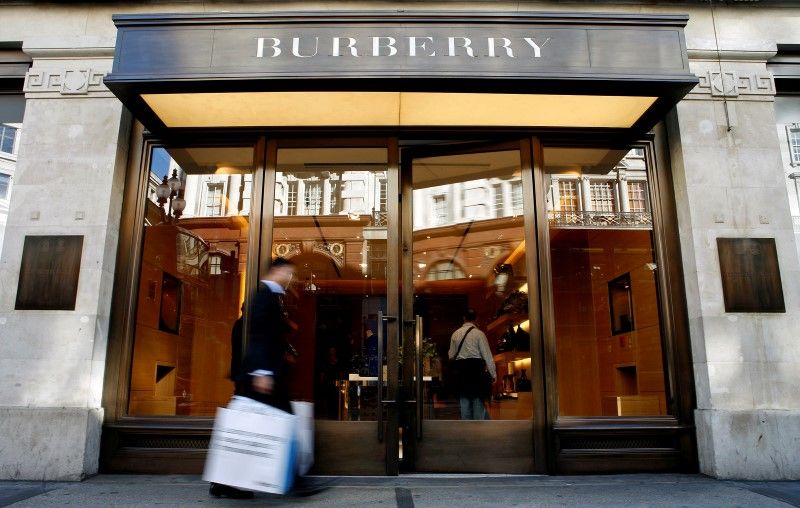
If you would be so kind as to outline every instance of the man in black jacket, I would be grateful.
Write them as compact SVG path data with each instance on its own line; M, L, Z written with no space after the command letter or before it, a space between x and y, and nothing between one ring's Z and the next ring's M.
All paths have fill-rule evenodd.
M248 347L240 372L238 381L244 392L242 395L288 412L292 412L289 398L288 379L289 358L297 353L288 340L291 329L283 304L283 296L294 275L295 267L291 262L282 258L276 258L272 263L265 279L261 281L253 301L251 325Z
M276 258L271 264L265 279L261 281L254 297L248 347L240 369L235 367L233 359L231 368L236 386L236 393L291 413L288 384L289 357L296 354L288 339L291 328L283 304L283 296L294 275L295 268L291 262L282 258ZM225 497L237 499L248 499L254 497L252 492L235 488L227 485L212 483L208 492L215 497Z

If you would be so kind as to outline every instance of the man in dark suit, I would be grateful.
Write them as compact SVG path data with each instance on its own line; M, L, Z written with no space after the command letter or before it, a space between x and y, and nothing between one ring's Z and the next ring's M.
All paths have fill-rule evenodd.
M294 275L295 267L290 261L277 257L272 263L266 276L259 285L252 304L250 332L247 351L241 363L241 368L237 368L235 343L231 370L236 386L236 394L253 399L291 413L288 384L289 357L297 354L288 339L291 328L283 306L283 296ZM254 497L252 492L235 488L227 485L212 483L209 492L213 497L225 497L237 499L248 499Z
M291 262L282 258L276 258L272 263L265 279L261 281L253 301L251 325L248 348L242 364L238 380L244 391L242 395L270 405L288 412L292 412L289 398L288 379L289 357L297 354L288 339L291 329L283 304L283 296L295 273L295 267Z

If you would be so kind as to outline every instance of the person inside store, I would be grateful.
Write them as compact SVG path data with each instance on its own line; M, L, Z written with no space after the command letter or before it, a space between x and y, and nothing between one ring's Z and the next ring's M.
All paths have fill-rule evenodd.
M272 406L292 414L289 394L288 377L290 365L294 363L293 357L297 354L289 339L292 328L283 304L283 297L295 274L295 267L292 262L280 257L273 260L265 277L260 283L252 302L252 314L249 339L246 353L237 372L235 383L237 394ZM249 499L254 497L253 492L239 489L227 485L212 483L208 492L215 497L224 497L236 499ZM310 485L303 478L297 477L292 494L301 496L314 494L319 490Z
M468 309L463 316L463 325L452 333L448 355L450 362L450 368L454 370L455 389L459 397L461 420L487 420L489 416L484 403L491 395L492 385L496 379L496 369L486 335L476 326L476 312L472 309Z

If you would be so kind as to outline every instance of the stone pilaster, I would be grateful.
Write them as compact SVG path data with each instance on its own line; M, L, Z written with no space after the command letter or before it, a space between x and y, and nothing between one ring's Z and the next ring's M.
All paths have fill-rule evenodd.
M800 477L800 393L796 388L800 366L800 342L796 339L800 324L800 272L775 127L774 102L775 86L765 64L774 47L759 51L723 51L718 59L714 52L690 52L692 70L701 79L697 87L677 106L668 123L685 276L698 407L696 416L700 466L703 473L722 478L780 479ZM774 238L777 245L787 313L783 314L725 313L716 240L720 237Z
M114 40L64 39L54 41L44 39L24 41L23 48L34 60L23 86L27 101L13 195L10 206L6 236L0 260L0 394L0 479L77 480L97 472L102 414L101 398L108 336L110 306L130 124L129 117L119 101L103 86L102 77L110 71ZM24 238L28 235L80 235L84 238L75 311L14 310Z

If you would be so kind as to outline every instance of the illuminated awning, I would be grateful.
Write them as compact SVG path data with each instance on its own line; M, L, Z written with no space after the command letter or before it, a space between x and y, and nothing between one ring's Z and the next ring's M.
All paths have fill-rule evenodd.
M646 131L698 82L688 67L683 31L686 16L537 13L347 13L148 15L115 16L118 35L113 71L104 82L151 130L206 128L308 127L480 127L577 128Z

